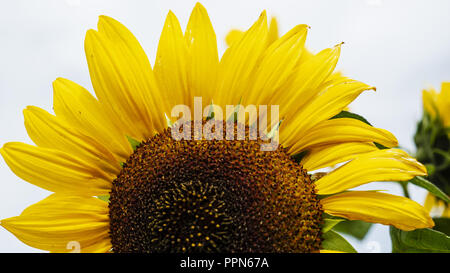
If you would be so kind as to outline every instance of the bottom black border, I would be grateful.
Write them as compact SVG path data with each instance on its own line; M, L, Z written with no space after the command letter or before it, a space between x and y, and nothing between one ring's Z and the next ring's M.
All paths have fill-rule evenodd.
M5 264L12 263L15 270L19 269L24 266L32 266L35 270L40 269L46 270L50 267L54 269L85 272L86 270L103 272L111 270L129 272L136 270L140 272L303 272L329 270L362 271L371 270L391 270L397 266L403 271L409 267L417 269L420 265L446 263L445 254L151 254L147 255L141 254L0 254L0 261L5 269ZM16 257L22 262L17 262Z

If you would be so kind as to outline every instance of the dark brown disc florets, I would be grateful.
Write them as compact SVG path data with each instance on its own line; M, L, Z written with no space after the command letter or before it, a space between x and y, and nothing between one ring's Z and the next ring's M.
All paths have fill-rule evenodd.
M319 250L321 239L320 225L323 212L310 177L300 164L294 162L283 147L273 151L260 151L261 140L204 140L174 140L171 136L171 130L167 130L142 143L126 162L120 174L114 182L110 196L110 220L111 240L114 252L132 252L147 253L174 252L178 253L187 252L314 252Z

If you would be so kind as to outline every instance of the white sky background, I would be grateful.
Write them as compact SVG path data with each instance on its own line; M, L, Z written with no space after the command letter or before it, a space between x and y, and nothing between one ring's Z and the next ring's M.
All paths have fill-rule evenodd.
M278 16L280 29L284 33L297 24L304 23L311 26L307 42L308 47L316 52L344 41L338 68L351 77L377 87L377 92L363 93L350 109L364 116L374 125L389 130L395 134L404 148L414 151L413 136L416 124L421 115L421 90L430 85L440 88L441 81L450 81L450 15L450 1L445 0L421 1L382 0L248 1L206 1L201 1L207 9L215 28L221 53L225 50L224 37L230 28L247 28L256 20L263 9L267 10L269 16ZM96 27L98 16L104 14L119 20L136 35L153 63L159 37L168 10L173 9L184 28L196 1L92 0L0 0L0 145L10 141L23 141L31 144L24 128L22 110L28 105L35 105L51 111L52 99L51 82L58 77L68 78L92 90L83 48L84 36L87 30ZM28 206L46 197L49 193L18 179L0 158L0 219L18 215ZM390 252L391 248L387 226L377 225L362 243L350 238L351 243L361 252L379 251ZM0 228L0 252L34 252L38 251L25 245L4 229ZM389 189L391 193L401 194L399 186L388 183L377 183L377 188ZM414 200L423 203L424 191L410 186Z

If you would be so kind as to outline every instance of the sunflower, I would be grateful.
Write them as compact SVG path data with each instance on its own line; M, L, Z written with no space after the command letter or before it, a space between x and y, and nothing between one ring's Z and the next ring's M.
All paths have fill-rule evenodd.
M333 73L341 50L340 44L312 55L304 49L308 26L299 24L280 38L269 30L265 11L250 28L234 41L219 60L215 33L203 5L197 4L193 10L184 35L176 16L169 11L159 42L155 64L153 68L135 37L120 23L106 16L99 17L98 31L90 30L86 34L85 48L90 74L96 97L77 84L61 78L54 82L54 115L36 107L28 107L24 112L26 130L36 146L15 142L5 144L0 152L9 167L21 179L54 193L47 198L29 207L19 216L2 220L1 225L31 247L54 252L68 252L73 242L78 243L82 252L317 252L322 250L322 231L325 215L389 225L405 230L430 227L434 224L423 207L409 199L375 191L347 190L374 181L405 181L417 176L427 175L425 167L400 149L378 149L375 143L388 147L396 147L397 140L391 133L352 118L333 118L365 90L374 90L371 86ZM252 140L247 136L241 140L207 140L207 136L191 140L176 140L172 137L173 121L169 116L174 105L193 105L193 97L202 97L205 109L210 105L278 105L282 121L277 129L280 144L274 151L260 151L261 139ZM221 120L219 115L212 117L219 124L236 124L234 119ZM335 165L340 167L320 175L310 173ZM244 123L246 132L250 130L249 124Z
M450 140L449 136L450 120L450 83L444 82L439 93L433 88L423 91L423 104L424 112L422 120L418 123L417 131L414 139L417 147L417 158L426 165L429 170L428 179L445 193L450 195L450 182L449 178L450 172ZM425 200L425 208L437 216L450 217L450 211L449 204L433 195L428 194Z

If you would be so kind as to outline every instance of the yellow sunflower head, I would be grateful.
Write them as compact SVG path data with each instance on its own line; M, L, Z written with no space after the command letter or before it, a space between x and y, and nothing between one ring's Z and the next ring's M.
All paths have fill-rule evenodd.
M70 252L74 244L83 252L316 252L324 249L325 215L389 225L408 230L433 226L433 222L423 207L407 198L374 191L348 191L353 188L374 181L406 181L418 175L426 175L425 167L401 150L388 148L397 146L397 139L390 133L356 119L339 115L361 92L375 88L334 72L341 48L340 44L313 55L304 49L308 26L300 24L279 38L274 22L269 29L265 11L248 30L229 38L231 45L219 60L215 33L204 6L196 4L184 33L175 15L169 11L161 36L153 68L135 37L123 25L108 17L101 15L97 30L88 30L84 46L96 98L80 86L64 78L54 81L54 115L34 106L24 110L26 130L35 144L6 143L0 152L9 167L22 179L55 193L42 201L25 209L21 215L0 221L1 225L30 246L54 252ZM311 177L312 172L334 166L333 171ZM276 144L270 149L261 149L268 143Z

